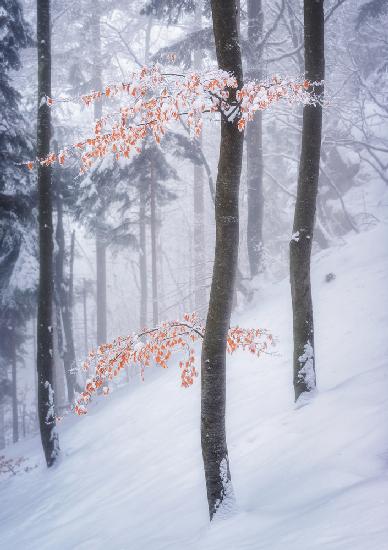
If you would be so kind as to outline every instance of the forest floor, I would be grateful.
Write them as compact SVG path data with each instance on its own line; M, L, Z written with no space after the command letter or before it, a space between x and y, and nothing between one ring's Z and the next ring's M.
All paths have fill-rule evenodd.
M208 523L199 429L200 384L182 390L178 370L174 367L123 388L94 402L86 418L66 418L59 427L62 456L59 466L48 472L43 465L39 437L7 449L7 456L26 456L30 464L39 466L32 471L0 482L0 549L5 550L279 550L388 550L388 226L383 223L367 232L347 237L345 243L315 255L313 267L318 393L307 405L297 409L293 403L291 364L292 340L289 281L265 285L248 311L234 317L241 326L268 327L277 338L276 354L258 359L240 352L228 360L228 389L227 430L233 482L238 505L237 512L226 520ZM330 283L324 279L331 271L336 277Z

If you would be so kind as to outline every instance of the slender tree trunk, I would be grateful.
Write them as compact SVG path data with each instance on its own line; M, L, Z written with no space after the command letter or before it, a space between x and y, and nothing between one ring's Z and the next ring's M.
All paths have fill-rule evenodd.
M17 352L16 333L16 329L17 328L13 327L11 332L12 344L12 415L13 437L13 443L16 443L19 439L19 421L18 408L17 385Z
M146 225L147 190L144 182L139 191L139 266L140 288L140 327L143 328L147 325L148 287L147 264L147 248ZM150 45L153 18L149 15L146 29L145 40L144 61L146 65L149 61Z
M194 298L195 310L202 313L206 306L206 294L204 278L205 266L205 259L204 204L204 170L202 165L194 164L194 224ZM202 10L203 4L202 0L197 0L195 4L195 25L197 30L202 29ZM199 71L202 66L202 50L195 50L194 55L194 70Z
M157 326L159 318L158 305L158 290L157 257L157 238L156 231L157 233L156 204L156 185L152 155L152 151L151 149L150 170L150 214L151 236L151 246L152 280L152 296L153 326Z
M97 332L97 345L107 342L107 287L106 264L106 248L104 225L104 213L102 210L97 221L96 238L96 300ZM93 0L91 8L92 12L92 40L94 48L93 73L93 80L95 89L98 90L102 89L102 67L100 13L100 5L99 0ZM102 102L97 100L94 104L94 120L102 118Z
M5 423L4 406L4 402L0 400L0 450L4 449L6 445L5 440Z
M83 310L84 332L84 349L85 357L86 357L89 351L88 338L88 330L87 309L87 294L86 285L86 281L84 278L83 283Z
M96 240L96 268L97 278L96 283L97 305L97 344L99 345L107 342L107 312L106 271L106 248L103 231L97 229Z
M264 206L263 183L263 142L262 129L263 117L262 112L258 110L253 120L248 124L246 132L247 162L247 205L248 209L247 230L247 246L251 278L263 270L263 222ZM248 0L248 41L253 53L248 58L248 74L250 79L260 80L262 72L260 67L262 60L262 47L260 43L262 39L263 29L263 13L261 0Z
M218 510L226 510L233 505L234 498L232 489L225 429L226 383L226 342L230 321L237 268L239 235L239 221L238 200L243 148L243 133L238 131L236 121L229 123L223 115L221 121L221 139L215 202L216 236L215 255L209 305L201 358L201 438L210 520ZM233 72L242 87L242 68L240 47L238 38L236 4L235 0L211 0L215 41L218 64L221 69ZM235 91L229 90L232 98Z
M53 402L53 343L52 320L53 284L53 233L52 210L51 167L38 165L39 224L39 264L40 268L38 298L37 343L38 400L40 431L43 448L48 468L56 462L59 451ZM51 41L50 18L50 0L37 0L38 83L37 153L38 158L44 158L50 151L51 116L49 107L45 100L46 96L51 96Z
M62 358L66 379L68 403L73 403L76 382L75 367L75 352L73 335L72 316L70 300L71 272L68 280L64 274L64 268L66 257L66 250L65 235L63 223L63 197L58 189L56 194L57 216L56 241L57 242L55 287L56 300L60 315L57 316L58 347L59 355ZM72 270L72 264L74 253L74 237L72 236L70 251L70 273Z
M139 260L140 282L140 327L143 328L147 325L147 309L148 297L147 274L147 256L146 233L146 190L143 185L140 189L140 194L139 201L140 199L139 218Z
M55 317L53 321L53 386L55 398L55 414L59 416L63 413L67 406L65 375L63 359L63 329L60 305L56 300L55 307Z
M293 229L293 236L290 242L290 274L293 314L294 355L293 361L295 401L304 393L313 391L316 385L313 311L311 292L310 267L318 185L322 126L322 106L305 105L303 111L303 121L302 142L297 193ZM324 80L324 17L323 0L305 0L304 5L305 74L307 79L312 82ZM317 93L323 93L323 86L315 86L313 90Z
M23 437L25 440L27 433L26 419L27 415L26 406L25 402L23 402L22 409L22 427Z
M73 273L74 259L75 233L73 230L71 237L70 246L69 269L69 277L66 285L63 289L62 311L63 329L65 338L64 361L69 403L72 403L74 399L74 394L77 389L76 373L75 369L76 365L76 360L73 327Z

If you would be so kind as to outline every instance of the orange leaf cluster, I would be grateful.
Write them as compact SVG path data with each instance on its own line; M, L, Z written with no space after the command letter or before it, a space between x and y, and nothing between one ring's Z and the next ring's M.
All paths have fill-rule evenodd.
M124 94L127 100L117 113L112 113L95 122L93 136L64 148L58 155L52 153L37 162L44 166L57 162L62 165L68 157L80 156L82 173L89 169L94 161L112 153L116 159L129 157L132 152L140 152L142 142L150 133L159 144L170 124L184 116L194 137L199 137L202 130L203 113L222 111L229 120L238 119L238 127L242 132L257 110L265 110L272 104L283 99L293 102L315 103L319 100L307 90L316 83L305 81L293 81L274 77L270 80L260 83L253 81L244 85L241 90L236 90L236 99L230 100L229 90L238 88L236 79L226 71L219 70L200 73L194 72L183 75L162 72L158 64L151 67L144 67L130 75L129 82L107 86L104 90L91 92L78 98L72 98L57 100L46 98L48 106L63 101L81 100L84 105L88 106L104 97L108 98ZM32 169L35 163L29 162L26 167Z
M108 382L114 379L127 366L140 366L142 379L146 367L157 366L166 369L173 355L177 353L183 353L184 357L179 363L182 387L186 388L192 385L198 375L195 365L195 354L194 343L203 338L204 330L203 323L198 318L195 313L185 315L182 321L175 321L165 322L157 327L150 329L145 329L139 334L120 337L110 343L102 345L95 352L91 352L82 368L87 372L94 372L86 382L84 390L78 397L74 405L74 412L79 415L87 414L87 406L92 396L100 390L106 396L109 392ZM248 350L258 356L273 344L272 336L264 330L256 329L244 329L240 327L234 327L229 330L227 342L227 352L232 353L238 349Z

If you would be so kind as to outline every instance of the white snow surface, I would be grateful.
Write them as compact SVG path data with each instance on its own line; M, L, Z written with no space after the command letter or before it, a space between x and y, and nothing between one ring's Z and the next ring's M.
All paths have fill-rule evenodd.
M0 482L0 549L5 550L268 550L388 550L388 227L383 223L368 232L347 237L346 243L314 256L313 275L316 329L315 344L318 392L304 407L294 407L292 387L292 335L289 281L266 286L246 313L237 315L234 321L244 326L268 327L277 338L277 356L266 356L258 360L241 352L228 361L227 430L231 473L237 505L234 514L209 525L200 444L200 383L189 389L181 389L177 367L146 376L145 383L131 381L130 385L94 402L86 418L66 418L59 427L62 456L60 463L49 471L44 467L39 437L7 449L7 456L24 456L39 467L31 472ZM332 271L337 277L328 284L324 279Z

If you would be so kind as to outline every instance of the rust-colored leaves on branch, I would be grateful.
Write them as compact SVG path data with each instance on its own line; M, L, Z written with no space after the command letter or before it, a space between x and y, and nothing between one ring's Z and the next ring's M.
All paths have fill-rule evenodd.
M119 96L124 102L117 112L110 113L95 122L93 134L89 137L64 148L57 154L51 153L45 158L35 161L44 166L57 162L62 166L69 157L80 157L82 173L89 169L96 160L110 154L117 159L127 158L133 153L140 152L143 141L150 133L158 144L173 122L184 116L194 137L199 137L202 131L203 117L204 113L221 112L231 121L237 118L239 130L244 130L246 123L252 120L256 111L266 109L276 102L283 100L290 102L315 103L320 100L308 91L311 85L308 81L284 79L276 76L263 82L252 81L245 84L241 90L236 90L236 99L229 100L229 90L237 87L237 80L226 71L219 70L181 74L163 72L159 65L144 67L130 75L128 82L110 85L99 91L93 91L78 98L53 99L46 97L46 103L51 106L62 102L79 101L87 107L104 98L109 99ZM27 167L32 169L36 163L28 162Z
M74 404L74 412L79 415L87 414L87 406L91 398L101 389L104 396L109 393L108 383L119 375L125 367L139 366L143 380L145 369L154 366L166 368L171 360L178 360L182 387L186 388L192 385L198 374L195 365L195 343L203 338L204 328L202 321L194 313L185 315L183 320L165 322L154 328L144 330L140 333L118 338L110 343L101 345L96 351L90 353L83 366L83 370L90 374L83 390ZM231 354L240 349L248 351L257 356L266 351L273 343L272 336L267 331L258 329L246 329L239 327L234 327L229 330L227 345L227 351Z

